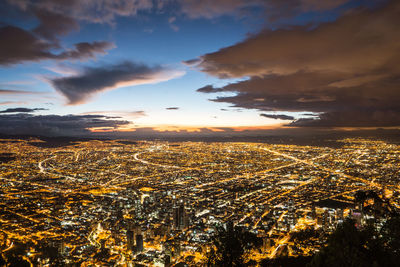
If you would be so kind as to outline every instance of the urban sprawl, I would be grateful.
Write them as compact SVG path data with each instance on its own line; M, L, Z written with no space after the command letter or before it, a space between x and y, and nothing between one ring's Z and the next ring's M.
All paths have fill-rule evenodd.
M28 248L24 258L35 266L49 264L50 259L37 248L45 244L55 248L65 264L80 263L84 266L100 265L104 262L116 265L168 266L181 262L191 265L201 265L209 248L211 239L219 227L239 226L255 234L264 241L262 247L252 250L247 257L257 262L267 258L310 255L319 250L325 241L324 235L296 242L296 233L309 229L329 234L349 216L360 226L370 222L378 226L385 224L382 208L396 210L400 208L399 183L400 145L364 139L343 139L339 148L257 143L228 143L98 140L77 141L61 147L46 146L42 140L32 138L28 139L0 139L0 250L4 252L19 244L23 244ZM369 192L362 202L358 202L356 196L359 191Z

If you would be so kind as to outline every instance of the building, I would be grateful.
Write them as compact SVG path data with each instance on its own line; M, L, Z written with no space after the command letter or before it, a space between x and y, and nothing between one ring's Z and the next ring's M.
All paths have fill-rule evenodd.
M128 230L127 233L127 249L128 251L132 251L134 247L134 240L135 242L134 236L134 232L132 230Z
M174 229L179 230L183 230L185 225L185 211L184 204L183 202L179 204L181 205L177 205L173 207L173 225Z
M137 234L136 237L136 252L142 252L143 250L143 235L141 234Z

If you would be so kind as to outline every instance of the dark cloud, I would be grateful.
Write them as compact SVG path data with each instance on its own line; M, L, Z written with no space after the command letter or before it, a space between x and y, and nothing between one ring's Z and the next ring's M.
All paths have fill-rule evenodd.
M57 115L44 115L40 116L21 113L16 114L0 115L0 133L4 134L21 135L27 134L32 135L59 136L65 136L72 135L76 136L85 135L90 135L91 133L90 128L98 128L117 129L118 127L130 124L131 123L127 121L111 119L108 117L100 115L67 115L63 116Z
M10 65L28 61L37 61L49 59L61 60L72 59L84 59L93 58L96 53L106 53L107 50L113 47L113 43L104 42L82 43L75 44L74 49L66 50L56 54L51 51L59 47L58 42L44 40L37 37L34 33L20 28L8 25L0 28L0 54L0 65Z
M68 50L58 55L57 56L58 59L82 59L95 58L97 54L102 53L100 54L105 54L107 50L111 49L111 48L115 47L114 44L107 42L103 41L99 41L99 42L96 41L91 43L85 42L78 43L74 45L74 49Z
M205 86L201 88L197 89L197 92L206 93L214 93L221 92L224 90L220 88L215 88L215 87L211 85L206 85L208 86Z
M260 115L260 116L268 118L283 120L293 120L296 119L292 116L290 116L282 114L267 114L263 113L261 114Z
M399 9L397 1L393 1L390 5L376 11L364 10L351 12L334 22L323 24L313 29L306 26L295 27L287 29L275 30L266 30L240 43L203 56L198 66L203 71L222 78L230 77L257 76L275 74L284 75L300 71L309 72L320 71L338 72L354 74L360 72L364 74L378 69L395 67L393 55L398 56L399 42L399 28L395 26L399 21L398 15ZM360 78L368 79L363 74Z
M45 42L36 37L31 33L20 28L12 26L5 26L0 28L0 39L2 40L0 43L0 65L4 65L15 64L24 61L36 61L44 59L50 59L56 57L49 51L53 48L57 48L53 43Z
M66 16L63 14L54 12L50 12L47 10L42 9L34 10L35 15L40 22L40 24L32 31L35 33L44 38L48 40L55 41L57 36L61 35L65 35L72 31L79 30L79 25L77 21L70 17Z
M360 127L379 126L400 126L398 116L400 109L400 92L398 88L400 80L400 27L400 2L392 1L385 6L375 10L363 9L350 12L336 21L319 25L315 28L301 27L271 31L265 30L237 44L203 56L198 64L199 69L209 74L222 78L246 78L248 79L217 88L207 86L197 90L204 93L229 92L237 93L233 96L218 97L212 101L231 103L235 107L268 111L283 111L312 112L321 115L316 119L303 119L291 124L293 126L356 126Z
M124 62L119 64L97 67L87 67L81 74L69 77L55 78L50 81L54 88L68 99L68 104L74 105L83 103L95 94L120 87L153 83L168 80L183 74L178 71L173 71L160 66L151 67L146 65L129 62Z
M400 126L400 109L398 110L354 110L338 112L332 112L320 114L318 118L303 118L293 122L289 124L289 126L310 127L383 127Z
M79 30L79 21L84 20L95 22L111 22L115 15L122 15L126 12L130 13L130 6L140 5L143 4L130 1L106 1L50 0L8 0L7 3L18 8L23 15L21 17L25 18L30 16L36 18L38 22L36 26L30 29L25 29L11 25L1 25L0 32L0 65L9 65L21 63L26 61L55 60L81 60L95 58L96 54L105 54L106 51L114 47L112 43L104 41L92 42L82 42L74 44L72 48L67 48L62 45L59 38L73 31ZM93 14L101 15L99 20L94 20Z
M31 113L36 111L40 111L47 110L49 109L41 108L34 108L32 109L28 108L24 108L20 107L22 108L9 108L5 110L0 110L0 113Z
M178 110L181 108L177 107L170 107L166 108L166 110Z

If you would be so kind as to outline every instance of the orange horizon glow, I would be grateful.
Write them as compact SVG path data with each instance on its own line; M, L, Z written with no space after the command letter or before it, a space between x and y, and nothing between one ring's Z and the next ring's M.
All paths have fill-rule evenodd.
M280 123L280 124L269 125L259 126L219 126L221 127L215 126L189 126L167 125L141 126L134 126L123 127L118 128L110 127L88 128L90 129L87 129L94 133L111 132L134 132L141 129L147 129L162 133L163 132L189 132L187 133L200 132L206 130L213 132L224 132L227 130L231 130L235 132L253 131L262 130L272 130L280 128L284 128L284 124Z

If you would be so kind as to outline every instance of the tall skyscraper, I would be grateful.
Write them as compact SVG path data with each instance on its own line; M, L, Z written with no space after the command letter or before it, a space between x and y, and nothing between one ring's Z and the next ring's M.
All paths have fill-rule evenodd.
M296 222L295 212L295 208L294 205L293 200L289 200L288 207L288 223L290 228L294 227L294 226Z
M178 230L182 230L183 229L185 225L185 220L184 222L185 216L185 211L184 204L183 202L173 207L173 223L174 229Z
M329 221L330 217L329 219L330 214L329 216L329 211L327 210L325 210L323 214L322 221L322 226L324 231L328 230L329 228L329 223L330 223Z
M142 252L143 250L143 235L141 234L137 234L136 237L136 252Z
M127 233L127 249L128 251L132 251L134 247L134 232L132 230L128 230Z
M314 221L317 217L316 208L315 202L312 202L311 211L311 216Z

